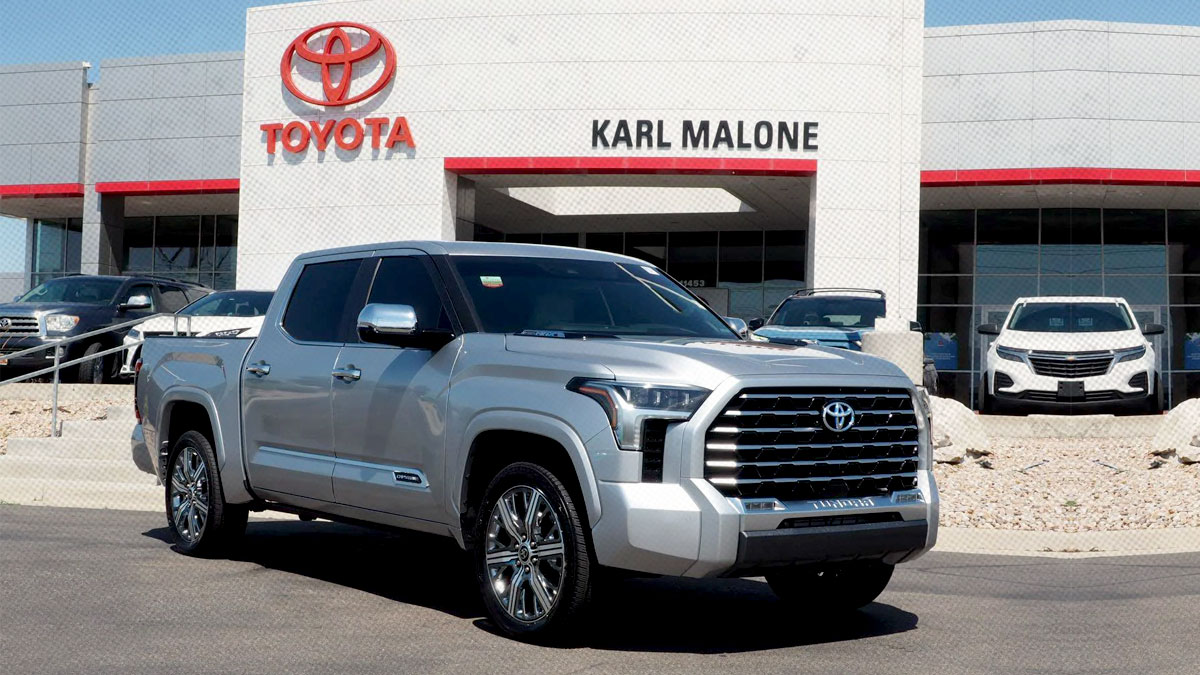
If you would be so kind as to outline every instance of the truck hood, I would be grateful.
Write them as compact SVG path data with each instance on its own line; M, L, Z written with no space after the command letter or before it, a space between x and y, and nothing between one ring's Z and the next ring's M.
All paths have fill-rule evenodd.
M765 338L771 341L786 344L796 344L802 341L814 342L821 344L858 349L854 342L862 339L863 329L856 329L812 326L791 326L769 325L754 331L755 335Z
M507 335L506 342L507 351L603 365L619 379L696 385L712 389L731 376L776 375L816 375L894 377L906 379L902 371L890 362L857 352L823 347L801 347L774 343L688 339L666 339L660 340L637 338L607 339L568 339L514 335Z
M1005 330L995 339L993 344L1012 348L1045 351L1068 352L1097 351L1135 347L1147 344L1144 336L1137 330L1113 332L1074 333L1034 332Z

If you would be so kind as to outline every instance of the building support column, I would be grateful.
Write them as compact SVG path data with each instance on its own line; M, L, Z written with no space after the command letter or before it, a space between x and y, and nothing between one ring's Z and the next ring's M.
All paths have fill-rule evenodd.
M81 247L81 274L120 274L125 200L124 196L102 195L94 191L94 185L85 185L83 201L83 213Z

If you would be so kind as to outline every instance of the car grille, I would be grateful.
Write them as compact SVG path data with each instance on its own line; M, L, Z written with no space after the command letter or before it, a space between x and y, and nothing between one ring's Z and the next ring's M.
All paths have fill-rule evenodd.
M1053 352L1035 351L1030 353L1029 360L1034 372L1039 375L1070 379L1082 378L1103 375L1107 373L1114 357L1112 352L1106 351L1084 352Z
M36 335L40 333L38 318L32 317L0 316L0 337L8 337L32 335Z
M808 388L751 388L740 391L728 404L706 433L705 476L726 497L802 500L886 496L895 491L917 488L919 433L912 398L906 389L836 387ZM854 425L846 431L834 432L824 426L821 413L826 404L841 401L851 404L857 414Z

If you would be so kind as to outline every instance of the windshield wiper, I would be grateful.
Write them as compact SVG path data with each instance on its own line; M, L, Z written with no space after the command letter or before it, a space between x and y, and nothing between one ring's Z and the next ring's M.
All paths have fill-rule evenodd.
M513 334L521 336L540 337L563 339L621 339L619 335L608 333L599 332L579 331L546 330L534 329L526 329Z

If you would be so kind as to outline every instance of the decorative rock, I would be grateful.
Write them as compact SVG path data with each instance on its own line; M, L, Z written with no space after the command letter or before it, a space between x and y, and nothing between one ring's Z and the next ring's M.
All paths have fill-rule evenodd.
M1187 464L1200 462L1200 399L1190 399L1181 403L1169 412L1150 445L1150 453L1165 457L1173 451L1181 462Z
M959 464L968 456L975 458L991 454L990 442L976 414L965 406L954 399L930 397L932 420L931 436L933 441L935 462L955 464Z

